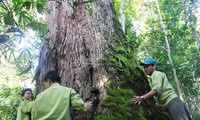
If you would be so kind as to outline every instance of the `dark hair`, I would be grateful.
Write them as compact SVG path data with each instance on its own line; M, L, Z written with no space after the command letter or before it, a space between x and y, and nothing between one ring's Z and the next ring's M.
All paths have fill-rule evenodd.
M21 95L22 98L26 92L29 91L32 93L32 90L29 88L25 88L27 89L22 90Z
M51 80L52 82L56 82L60 83L61 82L61 78L57 72L52 70L53 71L49 71L46 75L45 74L44 81L47 81L47 79Z

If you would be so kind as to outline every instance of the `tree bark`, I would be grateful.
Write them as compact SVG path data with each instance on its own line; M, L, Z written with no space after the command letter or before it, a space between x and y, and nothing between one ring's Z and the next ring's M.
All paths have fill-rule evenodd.
M84 3L72 0L57 2L49 1L47 7L53 10L51 14L47 15L47 23L51 33L47 34L50 39L51 58L50 63L50 69L55 69L59 71L62 78L62 83L63 85L72 87L79 91L81 95L90 92L90 88L87 88L87 86L93 87L97 87L99 83L104 77L104 72L99 63L100 58L102 58L103 54L107 52L106 45L107 42L111 42L114 33L113 26L113 18L115 15L112 10L113 4L111 0L106 0L94 2ZM86 7L91 7L93 10L93 14L91 17L86 9Z
M43 90L43 79L45 74L50 70L54 70L58 71L61 77L62 85L74 88L80 95L84 101L92 99L92 90L97 89L101 92L105 91L104 87L104 83L108 80L109 76L101 65L99 61L104 55L110 51L107 43L112 43L114 38L118 36L119 38L124 37L121 31L117 30L114 26L116 17L115 16L113 1L111 0L99 0L95 2L85 2L78 0L69 0L65 1L48 1L47 4L48 9L50 9L51 13L46 15L46 22L49 28L49 32L47 36L49 39L49 44L44 45L42 49L40 54L40 58L38 68L35 76L37 88L37 94ZM82 118L84 116L77 116L72 119L89 119L88 117ZM90 16L88 9L91 8L93 12Z

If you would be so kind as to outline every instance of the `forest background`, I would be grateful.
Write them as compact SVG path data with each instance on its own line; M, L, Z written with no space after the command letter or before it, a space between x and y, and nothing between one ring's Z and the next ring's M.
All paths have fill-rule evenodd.
M200 16L200 2L197 0L170 0L172 1L164 0L113 0L117 20L120 22L120 29L125 33L121 35L127 37L120 44L115 46L114 58L108 62L116 69L121 69L125 70L130 67L136 66L147 57L152 57L158 61L158 69L166 73L170 82L176 90L177 94L183 99L192 115L194 120L198 120L200 117L200 53ZM38 91L35 87L37 83L35 79L37 76L38 67L41 49L44 44L49 44L49 39L45 36L49 31L46 24L46 15L53 11L45 6L47 6L47 1L41 0L0 0L0 59L0 119L5 120L12 120L16 118L16 108L18 107L20 100L20 91L24 88L28 87L33 89L36 96ZM88 14L92 16L94 13L94 8L87 7ZM84 1L94 4L102 0L93 0L89 1ZM131 76L133 74L126 71L127 76ZM100 116L95 119L104 119L104 117ZM109 60L105 58L100 59L103 61ZM107 103L104 107L109 107ZM107 80L106 84L110 84ZM55 0L54 2L60 2ZM115 71L113 74L117 74Z

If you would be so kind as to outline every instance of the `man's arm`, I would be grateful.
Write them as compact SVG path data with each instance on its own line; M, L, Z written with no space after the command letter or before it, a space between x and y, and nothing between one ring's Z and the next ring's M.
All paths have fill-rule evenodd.
M84 102L77 92L74 92L76 91L72 89L71 92L71 103L72 107L73 107L78 110L85 111L89 110L89 108L90 110L92 106L92 102L90 101L84 103Z
M134 103L135 104L141 105L140 104L142 101L143 100L150 98L156 95L158 93L154 90L152 90L150 91L144 95L142 96L136 96L132 99Z

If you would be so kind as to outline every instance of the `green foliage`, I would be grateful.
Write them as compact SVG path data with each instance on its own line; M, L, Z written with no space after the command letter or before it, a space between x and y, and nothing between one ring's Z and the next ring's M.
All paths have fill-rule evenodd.
M138 17L137 11L142 2L143 1L131 0L127 0L129 1L125 1L125 3L123 11L125 15L126 21L126 27L129 28L131 27L133 19L137 19ZM118 17L119 20L120 18L120 11L119 13L120 8L121 0L114 0L115 8L117 17Z
M27 73L25 72L31 65L31 67L30 71L33 67L33 61L38 58L36 56L39 54L37 53L44 39L44 35L48 32L46 24L44 23L44 19L40 17L43 14L48 10L44 7L46 6L46 2L44 1L28 0L11 0L10 2L6 1L0 2L0 8L1 12L0 19L1 24L0 27L0 36L1 34L0 43L0 58L4 58L5 59L11 63L16 65L17 69L18 67L21 72L19 73ZM36 34L31 36L31 32L32 33Z
M32 75L30 74L24 74L20 76L16 76L16 75L18 72L16 69L16 68L9 64L4 63L2 64L4 65L0 64L0 120L16 120L16 114L17 108L21 99L20 95L22 88L22 83L25 84L26 82L26 87L30 87L31 88L30 82L27 82L27 80L31 80L32 79Z
M3 19L4 19L4 23L7 25L13 25L14 23L14 22L11 16L7 15L5 15Z
M196 112L193 114L193 120L199 120L200 116L200 113Z
M132 31L129 27L127 30L127 34L128 38L132 38L133 36Z
M115 82L120 82L121 87L122 86L125 85L127 87L126 85L134 84L134 80L135 80L142 76L141 73L142 70L138 70L136 69L140 69L133 55L133 49L125 43L124 46L123 45L116 48L115 53L112 58L106 58L103 60L106 64L107 62L106 66L111 66L115 68L116 69L112 71L114 75L115 73L120 79L120 81L112 81ZM125 45L127 48L124 47Z
M138 106L134 106L131 99L133 95L134 95L132 90L130 89L109 89L107 90L108 98L107 96L105 100L102 104L102 107L109 108L111 115L105 116L100 115L95 118L95 120L129 120L133 120L137 119L142 120L147 120L144 117L144 113L142 112L142 108ZM136 112L137 111L139 112Z
M16 120L17 110L18 105L19 107L20 96L19 98L21 89L20 87L12 88L6 87L2 87L0 90L0 116L1 120Z
M116 78L111 80L111 84L107 90L107 94L108 94L105 100L102 104L101 106L108 109L111 113L111 115L103 115L95 117L96 120L118 120L122 119L127 120L138 119L143 120L147 119L145 118L146 112L144 112L143 108L137 106L132 103L132 98L135 93L139 94L139 90L141 93L141 89L142 89L140 85L138 85L138 81L144 82L143 84L145 87L145 82L141 79L145 78L144 72L142 70L138 65L134 57L134 48L133 48L130 40L128 39L121 41L123 40L120 41L118 36L115 37L115 41L117 42L117 46L112 46L112 54L107 55L102 59L102 62L107 69L108 72L114 74L112 75L117 77Z

